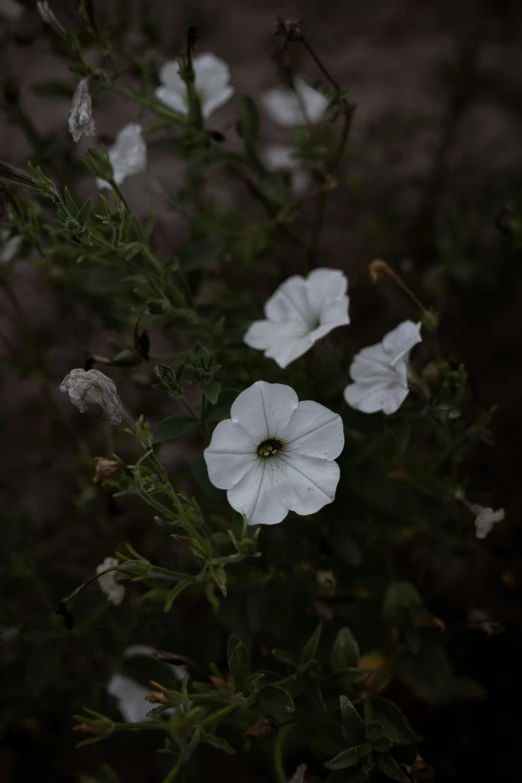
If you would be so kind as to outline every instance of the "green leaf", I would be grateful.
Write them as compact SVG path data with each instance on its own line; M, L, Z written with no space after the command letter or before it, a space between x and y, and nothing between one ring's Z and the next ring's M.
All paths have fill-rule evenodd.
M328 769L335 770L341 770L356 766L372 751L372 746L368 743L363 743L342 752L325 764Z
M201 741L206 743L217 749L221 750L233 756L236 752L225 739L218 737L213 734L202 732L201 737Z
M295 655L287 651L279 649L273 649L272 652L273 657L280 661L291 668L295 668L297 665L297 659Z
M258 143L260 131L260 115L255 101L248 95L241 95L241 102L240 129L247 150L253 150Z
M343 669L358 667L359 661L359 648L348 627L344 627L339 630L332 649L331 658L331 666L333 672L338 672Z
M220 383L216 381L213 381L207 384L200 383L200 388L202 392L207 398L211 404L216 404L218 400L221 387Z
M390 628L397 627L404 628L414 623L417 617L426 612L422 599L414 585L406 581L397 581L389 584L385 594L382 612L384 621Z
M322 630L322 624L319 624L316 628L311 636L308 640L303 647L301 652L300 659L302 663L315 659L315 657L318 647Z
M243 642L237 636L231 636L228 641L227 650L230 671L234 681L234 686L237 693L241 693L246 696L248 693L248 681L251 675L250 664L248 652Z
M171 440L180 436L194 426L194 422L184 414L171 415L166 418L157 425L152 433L153 443L155 445Z
M377 720L372 720L367 723L366 729L366 736L368 741L373 745L382 737L383 733L383 727L381 723Z
M352 702L346 696L340 695L340 705L342 732L344 738L352 746L358 746L364 743L366 736L366 728L364 722Z
M375 766L389 778L400 783L411 783L410 779L401 769L391 755L385 753L376 755L375 760Z
M227 577L225 569L220 565L213 565L211 569L212 576L224 597L228 596L226 588Z
M92 201L91 197L85 201L85 202L80 209L78 213L76 218L79 224L83 227L87 221L90 215Z
M259 708L265 713L278 713L282 712L287 714L296 710L292 699L289 693L284 689L278 686L267 686L261 690L259 698Z
M382 736L376 740L373 746L376 751L380 753L387 753L393 746L393 742L385 736Z
M164 612L167 613L170 611L174 602L179 595L193 583L188 580L182 580L174 586L167 596L164 607Z

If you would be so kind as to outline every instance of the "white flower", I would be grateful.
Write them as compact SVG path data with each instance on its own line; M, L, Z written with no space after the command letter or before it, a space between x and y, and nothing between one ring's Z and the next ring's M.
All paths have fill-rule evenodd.
M23 5L15 0L0 0L0 16L10 21L16 21L20 20L25 12L25 9Z
M114 145L108 150L109 158L112 165L114 181L118 186L129 176L139 173L145 169L147 164L147 149L140 124L130 123L122 128L116 137ZM99 188L111 188L110 183L97 177L97 184Z
M116 581L116 571L110 571L97 579L98 585L109 601L115 605L121 604L125 594L125 587ZM96 568L96 573L99 574L109 568L119 565L119 560L112 557L108 557Z
M9 262L16 254L21 244L22 240L20 236L10 236L10 231L4 229L0 229L0 264Z
M106 419L113 425L120 424L124 419L134 427L134 422L125 409L118 395L116 387L113 381L103 373L94 369L87 371L80 369L72 369L60 384L60 390L68 394L71 401L82 413L86 411L89 404L99 404L102 408Z
M302 515L312 514L333 501L340 474L336 460L344 446L343 424L340 416L314 401L299 402L295 391L289 386L258 381L238 396L231 408L231 418L219 423L214 431L210 445L204 453L210 480L216 487L227 490L228 501L233 508L246 516L248 524L277 524L285 518L290 510Z
M304 783L304 776L306 772L307 767L303 764L298 767L295 773L288 783Z
M282 145L274 145L267 148L263 155L263 159L266 166L269 171L288 173L290 174L291 190L295 195L299 195L307 191L310 186L311 180L311 176L309 172L296 157L294 151L291 147Z
M68 124L69 130L73 138L74 142L78 142L80 138L84 135L88 137L94 136L96 131L95 124L92 113L92 102L88 86L88 77L80 81L77 86L73 96L71 111L69 117Z
M329 333L336 327L350 323L348 312L349 300L346 294L348 282L344 274L338 270L321 268L312 271L306 279L300 276L289 277L265 304L266 320L253 322L244 336L244 341L249 347L264 351L266 356L274 359L282 369L308 351L315 342Z
M146 701L146 697L152 692L153 688L146 688L140 685L130 678L116 672L111 678L108 684L108 692L117 699L119 708L125 721L133 723L149 720L146 713L153 709L154 705ZM140 655L153 657L157 650L151 646L138 644L127 647L122 656L127 659ZM183 666L177 666L167 663L165 665L180 682L187 674L187 669ZM166 715L173 710L165 710Z
M504 520L505 516L505 510L502 508L495 510L489 507L484 507L478 504L467 504L468 508L477 516L474 521L476 532L476 537L479 539L485 539L493 529L494 525Z
M420 335L421 323L416 323L406 320L386 335L381 342L363 349L355 357L350 368L350 374L354 382L345 388L344 396L348 404L364 413L373 413L381 410L387 415L395 413L409 394L407 376L409 355L413 346L422 340Z
M322 93L306 84L301 78L296 78L294 82L294 89L283 87L274 87L263 94L262 101L272 121L284 127L293 127L318 123L323 119L324 113L329 101Z
M230 84L230 71L228 65L214 54L205 53L193 58L193 66L195 79L194 86L200 98L203 117L207 119L214 111L226 103L232 96L235 90ZM187 115L189 110L186 84L182 79L179 73L179 64L175 61L169 61L163 65L160 71L160 80L163 84L155 90L156 97L163 103L175 111Z

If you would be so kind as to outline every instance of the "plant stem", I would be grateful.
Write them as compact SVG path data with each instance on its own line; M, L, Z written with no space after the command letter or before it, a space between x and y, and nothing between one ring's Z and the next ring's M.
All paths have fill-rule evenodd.
M292 727L291 725L285 725L278 731L273 748L273 759L275 775L278 783L287 783L287 777L284 766L283 755L283 748L285 740Z

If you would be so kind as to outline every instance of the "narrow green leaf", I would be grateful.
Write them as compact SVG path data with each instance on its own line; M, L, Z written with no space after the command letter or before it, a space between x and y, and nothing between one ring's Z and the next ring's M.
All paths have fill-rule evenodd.
M316 628L311 636L305 644L302 649L300 659L302 663L315 659L316 654L319 644L321 634L322 630L322 624L319 624Z
M218 737L213 734L203 732L201 736L201 741L206 743L217 749L219 749L233 756L236 752L225 739Z
M340 629L337 635L332 649L331 660L332 671L337 672L346 668L354 668L358 667L359 661L359 648L348 627L345 627Z
M273 649L272 652L273 657L285 664L293 668L297 665L297 660L296 656L289 652L284 650L277 649Z
M167 613L171 610L173 604L176 599L186 588L190 586L191 582L187 580L183 580L176 584L168 594L166 599L164 608L164 612Z
M375 766L389 778L400 783L411 783L410 779L401 769L391 755L386 753L376 755L375 760Z
M260 115L255 101L248 95L241 95L241 108L240 131L245 143L245 147L252 151L258 143L260 131Z
M406 745L419 742L422 738L414 731L406 717L396 704L385 698L380 696L376 696L372 698L372 703L375 719L382 724L384 735L390 739L393 743Z
M343 737L353 746L357 746L365 742L366 736L366 730L364 722L352 702L345 696L341 694L340 699L341 720Z
M261 690L259 700L259 708L265 713L283 713L287 714L295 711L295 707L292 699L289 693L284 689L278 686L267 686Z
M372 746L368 743L363 743L342 752L325 764L328 769L335 770L341 770L356 766L372 751Z
M241 640L237 637L231 635L227 646L229 661L229 668L233 678L236 692L245 695L248 693L248 681L251 674L249 657L247 649Z
M216 381L211 382L207 384L200 383L200 388L202 392L213 405L217 403L221 387L220 383Z

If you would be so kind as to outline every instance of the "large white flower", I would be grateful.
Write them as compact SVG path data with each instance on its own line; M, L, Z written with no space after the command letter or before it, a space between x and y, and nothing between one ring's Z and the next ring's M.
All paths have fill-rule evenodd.
M125 587L120 583L116 581L116 571L110 571L97 579L98 584L102 592L106 595L109 602L115 605L119 605L123 600L125 593ZM95 569L98 575L107 569L119 565L119 560L112 557L108 557Z
M299 402L296 392L289 386L258 381L238 396L231 408L231 418L219 423L214 431L210 445L204 453L210 480L218 488L228 490L227 495L230 505L246 517L248 524L277 524L285 518L290 510L302 515L312 514L333 501L340 475L339 467L334 460L342 451L344 444L343 424L340 416L314 401Z
M346 293L348 284L346 276L339 270L321 268L312 271L307 278L296 276L288 278L265 304L266 320L256 321L249 328L244 337L244 341L249 347L264 351L265 356L274 359L282 369L308 351L315 342L337 327L351 323L348 314L349 300Z
M205 53L193 58L193 66L195 78L195 88L200 98L203 116L206 120L214 111L226 103L234 93L234 89L230 84L230 71L228 65L214 54ZM177 61L169 61L163 65L160 71L160 80L163 84L155 90L156 97L163 103L177 112L186 115L189 110L187 91L186 85L179 73L179 65Z
M350 374L354 382L345 388L344 396L348 404L364 413L373 413L381 410L388 415L396 412L408 395L408 362L410 352L413 346L422 340L420 334L421 324L406 320L386 335L381 342L363 349L355 357L350 368Z
M136 123L130 123L122 128L116 137L114 145L108 150L109 158L112 165L115 184L120 185L129 176L139 173L145 169L147 164L147 149L143 134L142 126ZM97 187L111 189L110 183L97 177Z
M296 156L294 151L291 147L283 145L272 145L267 148L263 155L263 159L266 166L269 171L288 173L290 176L291 190L295 195L299 195L307 191L311 183L311 177L310 173Z
M322 93L311 87L300 78L296 78L294 82L294 90L287 87L276 87L269 90L262 95L262 101L269 116L272 121L284 127L295 127L309 124L316 124L322 120L329 101Z

